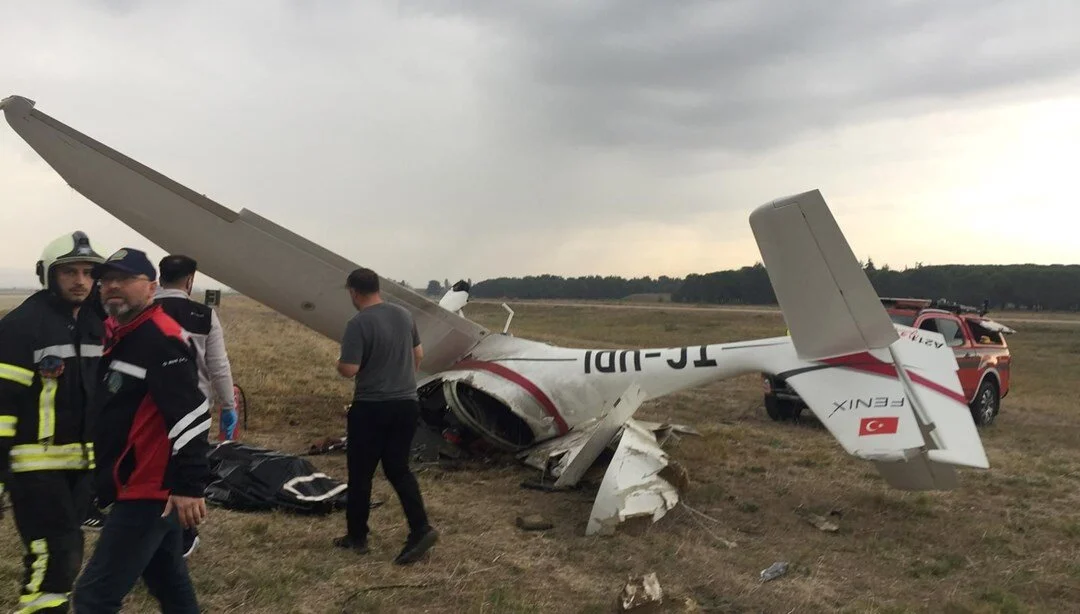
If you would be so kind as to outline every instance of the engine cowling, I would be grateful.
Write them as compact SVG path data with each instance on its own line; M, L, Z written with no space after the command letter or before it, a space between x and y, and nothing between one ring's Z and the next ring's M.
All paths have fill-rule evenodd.
M422 387L421 402L429 410L440 407L449 412L463 425L497 447L511 452L523 450L538 441L558 434L558 427L535 397L517 383L481 369L461 369L442 373L439 378Z

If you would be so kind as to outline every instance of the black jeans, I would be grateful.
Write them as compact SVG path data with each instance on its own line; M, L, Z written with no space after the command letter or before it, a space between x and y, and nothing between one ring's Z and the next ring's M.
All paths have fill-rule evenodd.
M419 404L416 400L397 400L393 401L354 401L348 413L347 436L348 491L347 498L347 521L348 535L355 541L365 540L369 531L368 524L373 476L380 460L387 479L396 491L409 525L411 536L419 536L429 528L427 516L418 484L409 467L409 456L420 413Z
M182 553L182 530L175 510L166 518L161 518L165 505L163 501L144 500L116 502L107 516L93 554L76 584L73 600L73 609L76 614L102 614L119 612L124 599L140 576L151 594L159 603L164 614L184 614L200 612Z
M89 494L92 478L88 471L59 471L47 470L12 474L8 482L16 526L26 549L23 559L24 569L20 605L38 612L66 612L69 594L81 566L84 549L84 537L80 528L89 504Z

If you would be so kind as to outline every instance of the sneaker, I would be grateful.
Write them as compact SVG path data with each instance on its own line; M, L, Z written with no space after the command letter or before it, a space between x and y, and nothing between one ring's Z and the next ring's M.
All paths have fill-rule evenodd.
M350 549L359 554L367 554L369 550L366 539L358 540L354 540L350 535L345 535L334 539L333 544L336 547L346 549Z
M193 527L188 529L183 529L182 541L183 558L188 558L196 548L200 541L197 529Z
M82 528L86 530L96 531L100 531L105 521L105 517L96 506L92 506L82 524Z
M400 554L395 558L394 563L398 565L406 565L417 561L437 542L439 535L435 529L429 527L423 534L417 537L410 536Z

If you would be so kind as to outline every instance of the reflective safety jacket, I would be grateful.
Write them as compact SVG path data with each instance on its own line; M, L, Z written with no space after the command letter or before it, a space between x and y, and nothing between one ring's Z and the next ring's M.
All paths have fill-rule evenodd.
M71 306L45 289L34 294L0 320L0 483L4 482L7 474L43 470L86 470L94 467L92 436L95 419L88 408L101 358L104 329L102 319L91 309L83 307L73 319Z
M209 448L207 436L211 422L208 399L200 392L195 355L182 328L157 305L153 304L127 323L116 327L109 336L100 367L99 380L91 406L98 419L94 439L98 462L95 483L99 505L105 507L116 501L141 500L166 500L171 494L202 498L211 477L207 455Z

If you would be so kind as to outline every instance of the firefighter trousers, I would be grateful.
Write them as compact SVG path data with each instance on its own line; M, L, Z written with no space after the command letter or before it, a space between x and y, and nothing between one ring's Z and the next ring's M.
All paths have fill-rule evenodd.
M24 545L24 571L18 609L19 613L40 613L67 612L72 587L81 567L84 551L84 539L81 527L91 500L91 471L43 470L11 474L7 484L13 509L15 523Z

